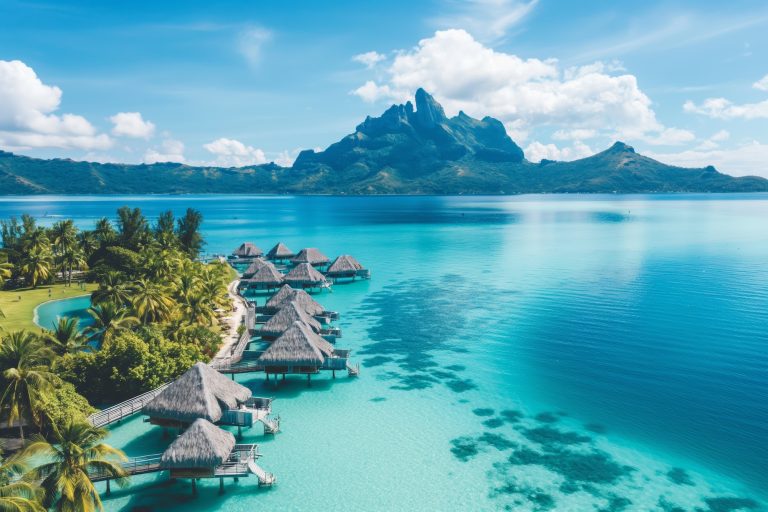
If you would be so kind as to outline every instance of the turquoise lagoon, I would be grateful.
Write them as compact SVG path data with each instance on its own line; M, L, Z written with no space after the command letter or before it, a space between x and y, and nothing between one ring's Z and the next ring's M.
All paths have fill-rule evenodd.
M69 216L86 228L124 204L141 207L151 218L167 208L179 213L189 206L203 211L208 253L228 253L247 239L266 249L279 240L296 249L315 245L331 256L350 252L373 271L373 280L336 286L316 299L342 314L339 346L351 348L362 367L361 378L317 378L309 389L298 377L274 389L258 376L237 377L257 394L276 396L275 411L281 415L283 431L272 439L255 426L243 441L261 443L261 465L278 476L276 487L259 490L253 477L226 483L226 494L218 497L218 481L202 482L199 498L193 500L188 482L170 483L164 474L134 478L130 487L104 498L107 510L522 510L614 510L713 511L761 509L768 497L768 249L768 195L736 195L447 197L261 197L257 196L27 197L0 200L0 218L31 212L47 223ZM132 455L161 452L168 443L160 431L137 417L111 428L110 441Z

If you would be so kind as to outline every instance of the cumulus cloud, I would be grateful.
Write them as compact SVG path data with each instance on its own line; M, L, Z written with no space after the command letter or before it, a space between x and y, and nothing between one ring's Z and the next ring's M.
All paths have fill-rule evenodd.
M557 130L551 137L555 140L585 140L593 138L597 136L597 131L593 129L573 129L571 130Z
M239 167L263 164L267 162L265 154L263 150L248 146L237 140L225 138L220 138L203 145L206 150L216 156L216 159L210 164L223 167Z
M49 147L97 150L109 148L113 143L108 135L98 133L88 120L81 116L67 113L61 115L53 113L58 110L61 102L62 92L60 88L44 84L31 67L18 60L10 61L0 60L0 146L12 149L19 149Z
M756 175L768 178L768 145L757 141L751 141L748 143L729 148L701 148L672 153L647 153L651 157L666 163L687 167L704 167L708 165L713 165L721 171L735 176Z
M400 52L386 69L386 80L378 82L371 80L352 92L368 102L381 100L404 101L411 98L417 88L422 87L434 94L451 115L461 110L476 117L491 115L498 118L508 126L513 122L516 130L522 132L533 126L551 125L563 130L561 136L572 130L588 130L595 135L656 143L663 142L663 135L674 137L676 143L689 136L681 130L666 127L658 121L648 96L639 88L636 77L630 74L615 74L621 67L616 63L598 63L563 69L555 59L524 59L512 54L496 51L480 43L464 30L437 31L432 37L421 40L415 48Z
M460 27L467 30L480 40L487 41L498 40L530 13L538 2L538 0L531 0L526 2L517 0L468 0L463 2L449 2L446 14L433 20L439 28L451 29Z
M595 152L587 145L579 141L575 141L572 146L560 148L553 143L545 144L538 141L534 141L525 148L524 152L527 159L533 162L539 162L543 159L565 161L575 160L593 155Z
M768 99L758 103L736 104L725 98L708 98L699 105L689 100L684 103L683 108L685 112L698 114L717 119L753 119L768 118Z
M260 27L249 27L241 32L238 39L238 49L241 54L247 61L250 65L255 66L261 61L263 46L273 37L270 31Z
M112 130L113 135L135 138L141 138L148 139L154 134L155 126L152 122L144 120L140 112L121 112L109 117L114 126Z
M286 150L279 153L277 157L274 160L275 163L283 167L290 167L292 166L300 151L299 148L291 151Z
M767 74L759 80L753 84L753 88L764 91L768 91L768 74Z
M151 164L161 162L172 162L183 163L185 162L184 151L184 144L180 141L168 138L163 141L159 147L151 148L146 151L144 157L144 163Z
M386 59L386 56L375 51L370 51L364 53L353 56L352 59L354 61L362 64L371 69L376 66L376 64Z

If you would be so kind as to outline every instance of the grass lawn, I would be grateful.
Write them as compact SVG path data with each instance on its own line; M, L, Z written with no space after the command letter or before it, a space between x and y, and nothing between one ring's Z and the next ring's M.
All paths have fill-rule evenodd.
M98 285L91 283L86 283L84 292L75 282L71 287L66 287L63 283L49 286L41 286L36 289L27 288L9 291L0 291L0 308L6 316L0 318L0 326L6 331L12 331L24 329L39 331L39 327L33 323L34 309L40 304L52 300L68 298L86 294L95 290Z

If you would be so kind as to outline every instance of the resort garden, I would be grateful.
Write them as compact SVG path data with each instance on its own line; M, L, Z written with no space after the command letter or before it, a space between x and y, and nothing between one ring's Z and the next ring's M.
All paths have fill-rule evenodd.
M202 263L197 259L204 242L200 234L201 214L191 208L178 220L170 211L162 214L151 224L139 209L119 208L115 222L103 217L89 230L79 230L71 220L61 220L46 228L28 215L1 221L2 245L0 252L0 341L0 430L6 454L0 468L0 510L29 511L49 509L78 511L101 510L100 498L88 476L94 473L109 474L118 484L125 483L120 451L103 443L107 431L91 426L86 419L95 410L91 405L114 403L155 388L179 376L197 362L210 360L221 345L220 318L231 309L226 286L235 276L227 263ZM56 298L82 295L92 291L88 326L82 326L78 318L61 318L43 328L31 327L31 305Z

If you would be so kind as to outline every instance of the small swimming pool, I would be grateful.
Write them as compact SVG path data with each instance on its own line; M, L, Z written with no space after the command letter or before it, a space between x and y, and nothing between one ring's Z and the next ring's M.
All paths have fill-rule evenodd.
M39 326L46 329L52 329L58 318L65 317L74 317L79 319L79 326L81 330L92 324L93 320L86 310L91 306L90 294L71 298L51 301L42 304L36 308L34 322Z

